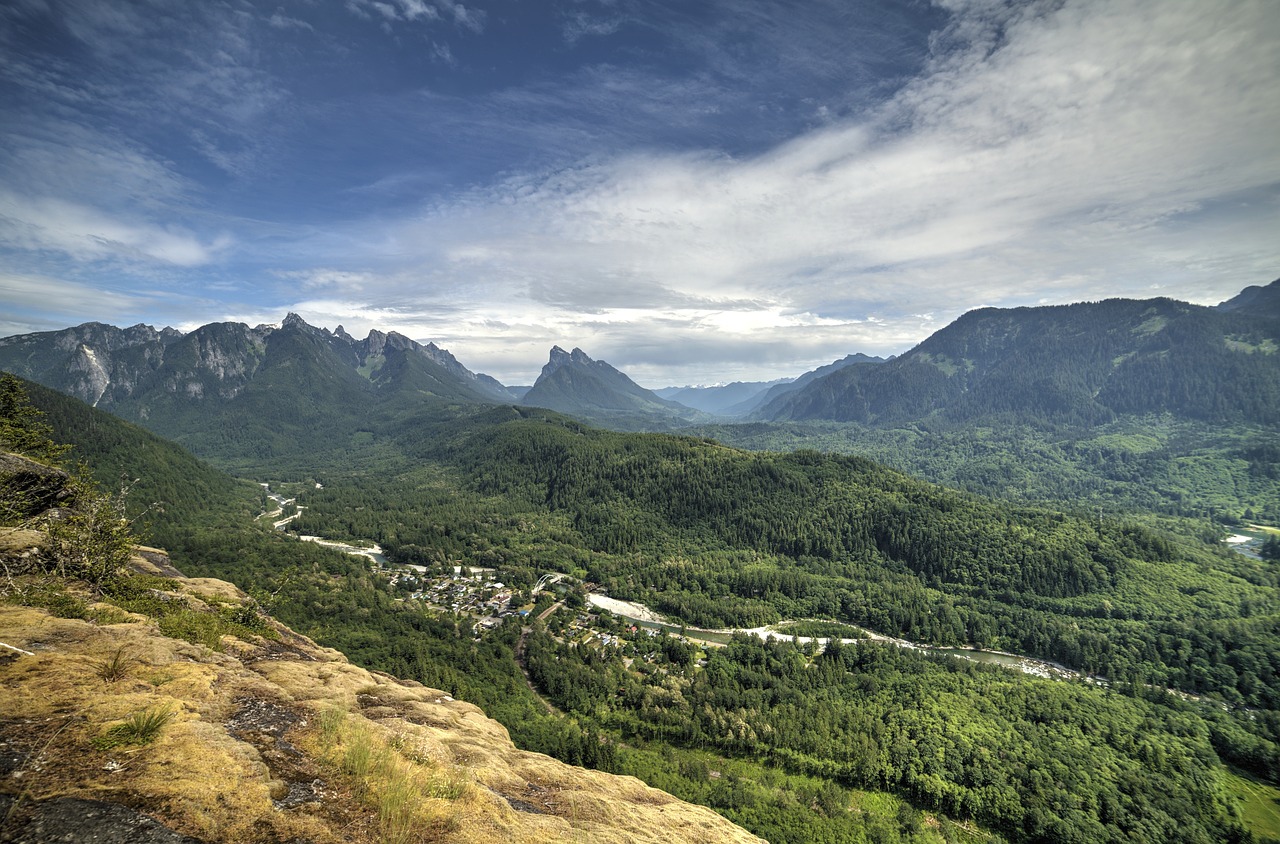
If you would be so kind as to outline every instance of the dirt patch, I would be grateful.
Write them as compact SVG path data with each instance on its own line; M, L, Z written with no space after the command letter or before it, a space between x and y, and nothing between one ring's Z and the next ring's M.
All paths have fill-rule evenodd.
M514 810L528 814L551 815L557 815L557 804L554 798L558 792L530 782L521 793L508 793L494 788L493 792L504 799Z
M290 631L284 630L279 639L265 641L245 663L250 666L262 661L294 661L313 662L318 661L316 656L304 649L308 643Z
M240 740L255 744L261 742L262 737L269 737L276 742L280 741L288 730L297 725L307 723L303 716L280 704L269 700L254 698L245 698L237 702L240 708L225 724L229 733Z

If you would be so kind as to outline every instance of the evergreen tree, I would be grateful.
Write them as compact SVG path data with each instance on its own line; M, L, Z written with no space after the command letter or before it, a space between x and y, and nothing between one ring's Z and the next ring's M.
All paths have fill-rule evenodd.
M56 444L52 438L52 429L44 420L44 413L32 405L22 381L11 373L0 373L0 448L48 463L54 463L69 450L71 446Z

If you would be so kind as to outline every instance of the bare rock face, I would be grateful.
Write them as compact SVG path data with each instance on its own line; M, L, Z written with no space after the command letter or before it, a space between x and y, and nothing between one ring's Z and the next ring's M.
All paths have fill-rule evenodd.
M17 844L51 844L55 842L95 842L99 844L204 844L200 839L174 832L150 816L116 803L76 798L56 798L36 803L29 807L25 816L17 815L20 819L4 840ZM6 802L13 803L12 799L0 794L0 813L4 812Z
M68 373L73 379L70 388L70 392L87 403L96 406L111 383L111 377L96 351L88 345L82 344L75 350L68 363Z

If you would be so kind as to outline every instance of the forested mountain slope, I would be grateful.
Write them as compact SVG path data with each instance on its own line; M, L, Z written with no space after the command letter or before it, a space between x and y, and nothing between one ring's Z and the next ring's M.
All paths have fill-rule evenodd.
M1037 308L985 309L969 312L910 351L884 364L847 366L761 408L754 416L774 420L830 419L887 427L934 419L957 423L981 419L1003 419L1021 423L1100 424L1122 415L1161 413L1204 421L1276 425L1280 420L1280 320L1244 311L1223 311L1165 299L1119 300Z

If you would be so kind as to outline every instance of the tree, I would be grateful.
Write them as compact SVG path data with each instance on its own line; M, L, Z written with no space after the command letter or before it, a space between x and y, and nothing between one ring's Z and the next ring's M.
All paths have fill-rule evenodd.
M57 444L52 439L52 429L43 419L44 413L31 404L26 390L20 379L9 372L0 374L0 448L47 463L54 463L69 450L71 446Z
M122 570L132 553L134 542L130 520L126 518L124 503L128 488L124 484L116 495L104 493L97 487L86 468L82 467L78 475L70 476L58 469L54 470L61 503L56 510L24 514L32 526L45 531L46 541L41 566L58 575L84 579L99 589ZM9 372L0 376L0 447L30 459L52 464L69 450L69 446L55 443L51 438L52 429L43 419L44 414L32 405L21 381ZM0 514L20 513L19 502L0 500ZM6 484L5 493L20 495L24 492Z

